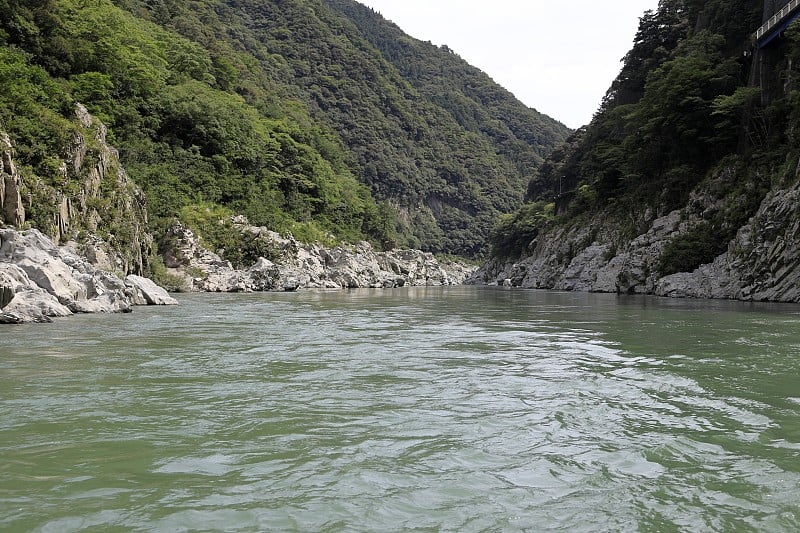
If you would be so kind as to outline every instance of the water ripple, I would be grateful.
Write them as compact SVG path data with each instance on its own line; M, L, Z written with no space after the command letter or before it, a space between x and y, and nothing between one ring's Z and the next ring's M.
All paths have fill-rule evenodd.
M153 531L376 530L540 530L601 531L640 530L746 530L793 531L800 528L800 403L793 377L798 375L796 315L750 306L617 298L612 296L469 289L464 288L263 295L209 295L184 297L184 306L172 309L145 309L130 317L80 317L57 322L51 330L14 330L15 345L0 354L0 529L17 531L144 530Z

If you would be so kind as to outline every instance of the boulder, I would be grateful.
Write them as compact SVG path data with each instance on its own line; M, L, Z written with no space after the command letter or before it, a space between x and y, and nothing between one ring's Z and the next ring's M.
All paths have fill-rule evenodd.
M56 246L48 237L36 230L18 231L11 229L0 229L0 307L0 323L47 322L53 317L62 317L77 313L130 313L132 305L143 304L162 305L176 302L153 283L135 275L129 286L115 275L97 268L88 261L65 248Z
M257 262L249 268L249 274L252 280L252 290L257 291L269 291L276 290L279 284L280 278L280 272L278 268L273 262L263 258L259 258Z
M0 323L50 322L52 317L60 317L72 315L72 311L64 305L60 303L56 297L34 283L21 268L13 264L0 262L0 291L3 295L0 299Z
M136 305L174 305L178 304L177 300L170 296L167 291L148 278L136 275L129 275L124 279L125 286L130 289L129 294L131 295L132 303Z

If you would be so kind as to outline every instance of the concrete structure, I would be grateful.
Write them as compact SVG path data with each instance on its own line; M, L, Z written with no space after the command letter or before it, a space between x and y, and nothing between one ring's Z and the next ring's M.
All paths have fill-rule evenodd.
M756 32L753 37L758 47L761 48L765 46L782 33L800 14L800 0L765 0L763 25Z

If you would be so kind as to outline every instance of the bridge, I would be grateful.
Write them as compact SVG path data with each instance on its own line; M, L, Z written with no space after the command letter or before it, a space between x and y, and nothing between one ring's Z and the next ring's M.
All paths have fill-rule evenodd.
M770 18L766 20L753 36L758 48L762 48L768 44L779 35L796 19L800 16L800 0L791 0L785 4L782 8L775 12Z

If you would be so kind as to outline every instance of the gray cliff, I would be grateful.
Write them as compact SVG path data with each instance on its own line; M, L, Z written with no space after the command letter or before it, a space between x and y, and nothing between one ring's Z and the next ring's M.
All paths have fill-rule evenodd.
M106 143L106 128L89 114L83 106L78 105L75 112L75 129L61 159L59 183L49 183L37 176L23 172L15 165L13 144L5 132L0 131L0 323L45 322L76 313L129 312L134 305L164 305L177 303L166 291L145 278L138 276L144 269L152 239L146 230L146 214L141 193L130 181L119 163L117 152ZM25 204L36 207L38 220L27 220ZM26 229L33 222L42 229Z
M57 244L79 241L77 245L87 255L97 255L104 267L120 272L140 274L146 270L152 239L147 230L147 217L143 193L131 181L120 164L117 151L106 142L107 128L87 111L85 107L77 104L74 115L74 128L62 153L53 155L58 162L58 169L55 176L38 176L14 164L14 148L8 135L0 129L0 226L21 228L29 225L40 230ZM32 207L27 213L25 205Z
M662 276L659 272L660 260L667 244L678 236L685 235L710 218L710 213L720 209L720 201L702 191L695 192L686 207L657 217L650 212L630 214L630 220L643 229L633 238L626 237L626 225L612 217L598 216L587 222L545 228L528 247L529 254L517 260L490 260L466 282L473 284L493 284L529 288L634 294L649 294L672 297L732 299L755 301L800 302L800 183L775 185L757 211L736 233L724 252L711 262L691 271Z

